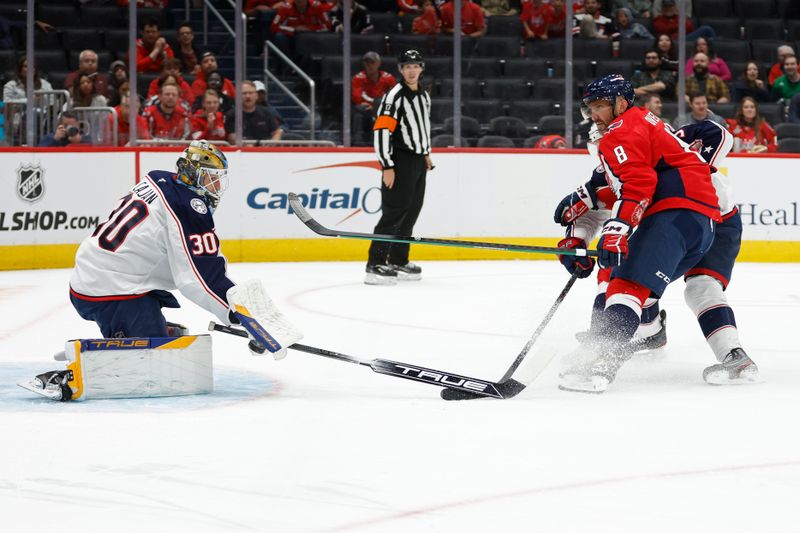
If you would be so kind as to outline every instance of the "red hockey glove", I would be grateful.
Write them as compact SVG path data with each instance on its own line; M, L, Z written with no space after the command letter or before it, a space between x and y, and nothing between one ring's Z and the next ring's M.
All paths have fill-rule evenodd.
M630 225L620 219L615 218L607 221L603 226L598 244L598 262L602 268L615 267L620 265L627 256L628 252L628 242L627 237L630 232Z
M577 270L577 278L585 278L589 276L594 268L595 260L591 257L583 257L572 255L558 255L559 259L563 266L567 269L570 274L574 274ZM558 248L569 249L586 249L586 244L584 240L574 237L568 237L558 242Z

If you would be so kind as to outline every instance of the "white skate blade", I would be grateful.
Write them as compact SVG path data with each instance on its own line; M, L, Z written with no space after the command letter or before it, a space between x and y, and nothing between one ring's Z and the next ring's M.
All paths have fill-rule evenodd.
M24 389L54 401L60 401L62 396L60 389L42 389L37 380L31 380L29 381L23 381L17 382L17 385Z
M703 378L709 385L743 385L760 383L763 381L759 374L757 369L753 371L748 371L749 369L743 370L738 378L730 378L728 372L724 370L709 373Z
M371 273L367 273L365 277L364 283L368 285L396 285L397 282L396 278L387 276L381 276Z
M572 392L578 392L598 394L602 393L606 391L610 383L604 376L592 375L591 376L570 374L562 377L561 382L558 386L560 390Z
M412 274L403 272L398 270L397 273L397 277L398 281L421 281L421 274Z

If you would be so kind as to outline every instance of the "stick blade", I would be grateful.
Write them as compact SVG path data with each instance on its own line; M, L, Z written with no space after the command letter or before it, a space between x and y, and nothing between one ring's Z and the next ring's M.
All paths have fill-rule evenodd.
M521 391L525 389L526 385L513 379L510 379L504 382L497 383L495 387L501 396L488 396L484 394L479 394L457 389L449 388L444 388L440 393L441 398L447 401L453 401L468 400L486 398L508 399L518 395Z

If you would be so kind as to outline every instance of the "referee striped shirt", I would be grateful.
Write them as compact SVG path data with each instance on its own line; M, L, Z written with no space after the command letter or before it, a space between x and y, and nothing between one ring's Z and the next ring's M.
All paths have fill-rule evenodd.
M413 91L401 81L388 92L382 98L374 125L374 148L383 169L393 168L394 164L392 156L395 150L402 150L425 156L430 153L431 139L430 113L431 107L431 100L420 84L418 91Z

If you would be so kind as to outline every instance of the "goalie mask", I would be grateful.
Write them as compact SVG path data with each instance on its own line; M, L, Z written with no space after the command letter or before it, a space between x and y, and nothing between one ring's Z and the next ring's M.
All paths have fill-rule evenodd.
M217 207L222 195L228 187L228 180L227 176L228 164L225 155L215 146L204 140L198 140L191 142L176 162L178 182L187 186L207 199L212 209Z

